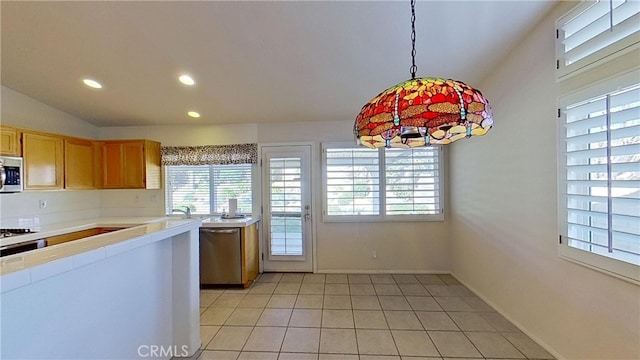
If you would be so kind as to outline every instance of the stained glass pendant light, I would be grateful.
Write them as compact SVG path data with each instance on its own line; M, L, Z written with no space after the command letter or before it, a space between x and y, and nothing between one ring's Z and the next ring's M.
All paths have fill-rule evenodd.
M382 92L363 106L355 121L354 130L357 144L376 149L383 146L404 148L433 145L448 144L459 139L466 138L476 135L483 135L492 127L493 119L490 104L480 91L474 89L462 82L449 79L433 78L415 78L417 67L415 63L415 0L411 0L412 54L411 79L398 84Z

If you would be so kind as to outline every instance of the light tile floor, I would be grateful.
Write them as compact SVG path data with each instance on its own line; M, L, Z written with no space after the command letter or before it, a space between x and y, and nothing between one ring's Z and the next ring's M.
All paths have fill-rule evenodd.
M267 273L260 276L249 289L226 289L200 290L202 349L192 358L201 360L216 359L247 360L251 359L296 360L404 360L431 359L553 359L552 356L450 275L325 274Z

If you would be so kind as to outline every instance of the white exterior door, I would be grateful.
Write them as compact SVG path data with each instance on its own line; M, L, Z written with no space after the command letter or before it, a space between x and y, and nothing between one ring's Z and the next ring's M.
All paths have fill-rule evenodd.
M311 145L292 145L290 146L268 146L262 147L262 182L263 206L264 252L263 259L264 271L313 272L312 242L311 193L310 169L311 153Z

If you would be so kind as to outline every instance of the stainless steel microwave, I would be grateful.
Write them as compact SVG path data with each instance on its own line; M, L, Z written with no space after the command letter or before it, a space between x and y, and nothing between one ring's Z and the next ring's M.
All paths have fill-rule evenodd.
M0 193L6 193L19 192L23 191L23 159L19 157L14 157L0 156Z

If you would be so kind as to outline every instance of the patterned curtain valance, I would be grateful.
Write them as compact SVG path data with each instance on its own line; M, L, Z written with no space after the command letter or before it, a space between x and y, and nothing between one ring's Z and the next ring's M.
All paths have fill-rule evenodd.
M169 146L161 147L162 165L215 165L238 164L253 164L257 163L257 144L235 144L233 145L188 146L177 147Z

